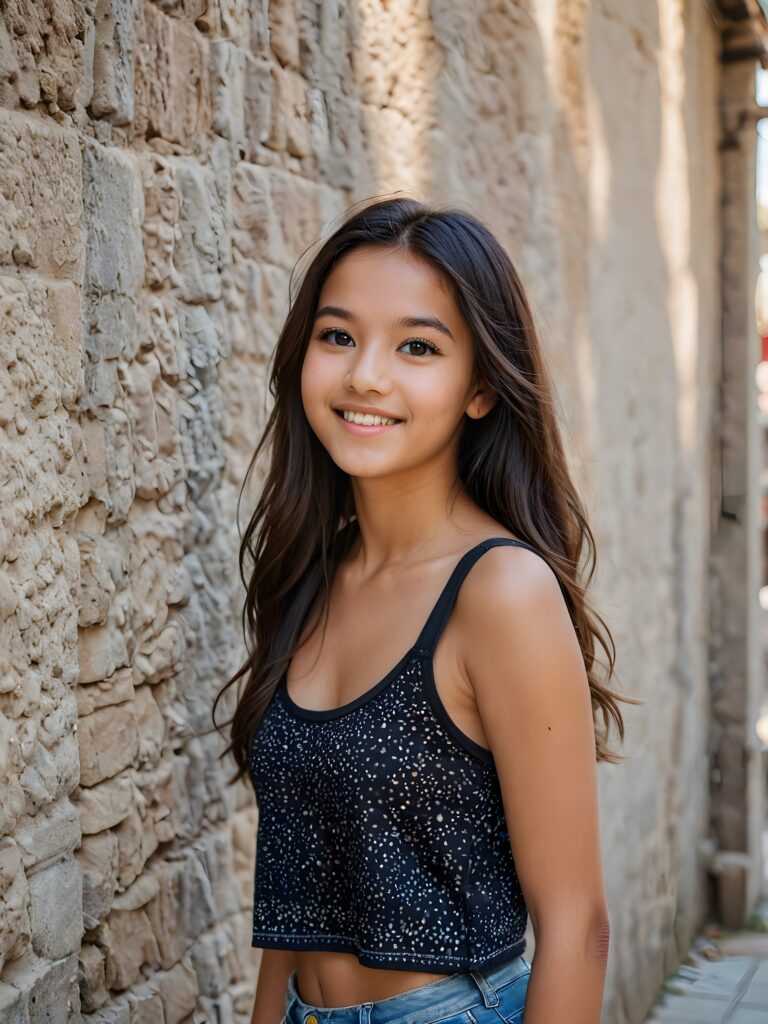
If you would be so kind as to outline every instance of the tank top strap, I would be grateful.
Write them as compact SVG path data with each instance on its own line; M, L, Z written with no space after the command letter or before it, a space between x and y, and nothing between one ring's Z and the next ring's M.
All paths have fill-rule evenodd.
M447 622L464 579L472 567L484 552L495 546L502 545L512 545L525 547L544 558L543 554L538 549L526 542L506 537L491 537L479 543L467 551L460 559L454 568L437 600L413 649L427 655L432 655L438 640Z

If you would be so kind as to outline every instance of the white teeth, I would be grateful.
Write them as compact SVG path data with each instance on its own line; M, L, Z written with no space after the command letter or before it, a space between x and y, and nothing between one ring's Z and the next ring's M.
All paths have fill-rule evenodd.
M368 426L396 424L397 420L376 415L351 412L347 410L342 410L342 416L346 421Z

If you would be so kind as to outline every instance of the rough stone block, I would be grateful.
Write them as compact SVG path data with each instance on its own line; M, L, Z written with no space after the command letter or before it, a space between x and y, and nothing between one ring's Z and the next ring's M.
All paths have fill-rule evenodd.
M151 153L142 161L145 213L142 227L146 265L146 284L153 288L160 288L167 282L176 283L173 262L176 242L180 234L179 221L181 205L181 197L177 184L172 161L156 153Z
M121 888L131 886L140 875L148 860L158 847L159 841L152 818L146 811L146 801L142 801L141 811L134 809L116 830L119 854L118 865L118 881Z
M79 809L82 832L86 835L94 834L116 825L127 817L135 803L135 789L130 779L122 776L107 780L93 787L79 789L74 797Z
M164 378L158 357L153 351L143 351L138 359L120 367L120 378L128 414L130 418L135 486L138 497L147 500L160 498L184 480L185 468L178 431L179 411L178 393Z
M164 1024L181 1024L188 1019L195 1007L199 989L198 982L189 958L186 957L168 971L162 971L151 981L159 994L164 1014Z
M116 1001L111 1005L88 1015L87 1020L87 1024L134 1024L132 1014L131 1007L127 999Z
M266 145L277 151L285 151L298 158L309 156L311 151L309 135L310 108L307 84L303 77L292 69L273 66L272 71L273 82L271 108L271 123Z
M136 691L134 704L140 740L138 754L138 762L145 765L154 765L159 762L162 752L166 731L165 720L152 693L152 688L148 686L141 686Z
M63 799L43 809L33 816L21 818L15 832L15 837L21 852L25 870L52 862L76 847L80 841L81 835L79 820L76 809L68 799Z
M272 127L272 94L274 83L271 61L249 56L244 67L244 123L246 135L246 150L245 157L250 161L257 162L257 156L269 138Z
M155 970L159 966L157 946L144 909L122 911L113 909L106 922L99 926L95 933L97 941L105 956L105 968L106 984L109 989L120 991L127 989L139 979L142 966L146 964Z
M85 942L81 948L78 961L81 1008L87 1012L97 1009L105 1005L110 997L106 987L105 960L103 953L97 946Z
M311 183L282 170L241 163L235 169L233 184L234 223L233 244L244 257L268 262L291 270L299 253L318 236L322 234L342 210L339 195L328 187Z
M135 762L139 748L139 736L135 712L130 702L100 709L78 720L78 738L80 754L80 784L90 786L116 775Z
M209 81L207 67L206 42L192 25L179 19L169 17L152 4L145 1L139 25L137 56L135 64L136 98L134 128L135 134L155 136L189 147L206 132L210 121Z
M144 279L144 261L141 228L144 212L142 183L138 162L126 153L88 141L83 149L83 182L84 208L87 231L84 285L85 297L85 330L87 408L113 404L116 396L114 372L110 375L102 364L123 355L133 356L138 346L138 320L137 291Z
M81 277L83 252L80 229L82 215L81 162L77 133L0 109L0 264L32 267L39 273L78 281Z
M100 708L125 702L133 699L134 691L131 668L127 667L117 671L112 677L86 686L82 685L77 687L76 696L79 716L85 716Z
M245 110L246 68L249 57L246 51L238 48L228 41L216 40L209 43L210 65L210 87L212 111L211 129L229 141L240 159L245 155Z
M5 429L3 455L9 483L2 496L6 522L10 526L15 517L49 519L51 526L58 526L85 501L86 480L82 472L83 456L70 411L76 404L83 388L80 352L72 337L72 325L80 320L77 290L68 282L46 284L38 279L0 275L0 317L5 328L0 332L0 362L10 367L4 396L0 403L0 427ZM15 614L32 607L39 585L32 591L27 583L25 590L14 594ZM36 545L31 539L25 552L15 548L14 561L23 553L29 559L35 557ZM21 535L29 528L17 520L14 527ZM49 589L47 600L60 588L54 585ZM65 575L60 583L69 583Z
M29 878L31 936L33 948L38 955L53 960L61 958L78 950L83 932L82 917L82 873L78 862L71 853L43 871L32 874Z
M185 301L195 303L216 300L223 294L221 276L225 261L225 234L223 209L212 172L188 160L178 161L176 169L177 180L182 198L180 221L181 234L176 247L175 266L180 278L180 294Z
M95 928L109 913L118 884L117 880L118 860L118 841L114 831L106 830L95 835L84 837L76 855L82 870L83 896L82 894L84 926L87 931Z
M0 716L0 828L3 833L11 833L24 809L25 799L19 779L24 763L18 737L13 723L4 716Z
M97 418L85 417L82 423L88 456L87 468L93 500L102 504L104 511L103 521L111 525L125 523L135 496L135 483L133 467L129 417L122 408L98 408ZM114 389L119 391L116 360L104 360L100 365L113 365L115 370ZM90 677L81 674L81 682L92 682L104 678L103 674Z
M300 53L298 19L298 14L296 6L291 0L278 0L268 4L269 28L269 41L271 49L283 66L287 65L298 70L300 66Z
M3 977L4 983L20 992L21 996L16 1005L19 1024L69 1024L79 1016L80 1006L77 961L76 953L53 962L36 957L32 952L7 965Z
M28 887L18 846L13 838L7 836L0 841L0 971L4 962L20 956L28 947L30 942L31 928L27 907L28 897Z
M94 17L93 80L92 94L89 105L92 116L99 118L106 118L116 125L126 125L132 121L134 112L134 62L136 16L139 0L99 0Z

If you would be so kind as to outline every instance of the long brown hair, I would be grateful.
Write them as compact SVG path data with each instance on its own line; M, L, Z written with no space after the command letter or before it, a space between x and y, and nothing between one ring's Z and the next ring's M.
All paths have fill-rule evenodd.
M242 620L247 656L238 671L226 682L214 701L214 726L217 704L229 687L239 682L227 753L232 752L241 778L247 769L251 741L275 689L295 652L304 619L319 597L319 611L325 610L335 569L353 545L358 531L349 477L333 462L307 422L301 399L300 374L322 286L337 260L361 244L404 250L430 263L452 287L456 303L473 337L477 370L499 397L489 413L477 420L466 416L459 446L458 475L472 499L501 525L542 552L567 592L566 602L580 644L591 693L593 714L600 713L602 728L596 728L596 759L616 762L624 759L607 747L607 733L612 719L623 742L625 725L617 702L642 703L609 690L604 684L614 672L615 644L605 621L591 609L584 593L596 569L595 542L567 467L550 382L529 303L511 259L489 229L468 212L400 197L377 200L349 213L323 243L304 272L277 342L268 387L274 403L242 484L244 488L261 452L268 447L270 459L260 497L240 543L239 568L246 591ZM599 681L595 672L597 643L606 654L606 680ZM586 546L588 564L579 571L579 561Z

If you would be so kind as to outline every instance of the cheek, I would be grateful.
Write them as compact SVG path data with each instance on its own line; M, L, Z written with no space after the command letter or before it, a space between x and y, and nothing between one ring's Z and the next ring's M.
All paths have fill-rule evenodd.
M324 393L326 389L324 385L323 374L323 361L314 357L311 346L306 353L302 367L300 383L302 399L306 411L310 411Z
M414 416L435 423L444 422L452 424L463 411L464 389L454 373L437 372L415 376L403 390Z

